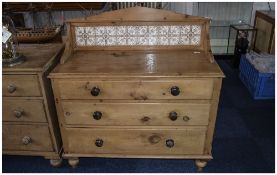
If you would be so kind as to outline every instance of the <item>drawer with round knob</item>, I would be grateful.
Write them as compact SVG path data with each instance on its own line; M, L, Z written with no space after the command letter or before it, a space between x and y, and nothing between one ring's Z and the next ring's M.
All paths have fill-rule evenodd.
M7 124L3 124L2 132L3 150L9 151L13 150L22 151L53 151L52 144L48 127L47 125L21 125Z
M44 110L43 100L23 100L7 98L3 98L3 121L12 122L41 122L45 123L47 122L45 114L45 108Z
M3 96L6 97L13 97L17 96L20 97L37 96L41 96L40 86L39 85L39 81L37 75L3 75L2 88Z
M143 126L154 125L158 126L199 125L207 125L209 116L210 108L210 103L206 102L190 103L191 102L177 103L160 103L133 103L113 102L95 103L89 100L87 101L81 101L63 100L61 104L64 112L65 123L71 125L90 125L107 126L120 125L124 126L126 125L133 126L137 125L138 126L142 125Z
M100 154L121 154L144 155L176 155L180 154L184 155L189 154L203 154L205 136L206 132L206 127L197 127L175 128L162 128L157 129L146 129L122 128L118 129L112 128L101 129L91 128L66 128L68 147L64 149L66 153L93 154L95 153Z
M58 84L60 91L60 95L62 99L117 99L140 100L163 99L211 99L213 88L213 79L185 79L181 80L147 81L96 81L74 80L59 80Z

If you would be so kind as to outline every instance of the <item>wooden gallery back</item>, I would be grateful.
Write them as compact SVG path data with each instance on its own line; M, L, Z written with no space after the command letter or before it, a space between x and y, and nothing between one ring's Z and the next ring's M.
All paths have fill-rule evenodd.
M213 58L209 43L209 20L201 17L189 16L168 11L139 7L125 9L109 12L96 16L70 20L67 23L68 34L64 53L59 64L50 74L59 121L64 151L63 157L68 159L71 166L76 167L80 157L162 158L195 159L197 167L201 169L206 165L206 161L212 158L212 143L222 78L224 75Z

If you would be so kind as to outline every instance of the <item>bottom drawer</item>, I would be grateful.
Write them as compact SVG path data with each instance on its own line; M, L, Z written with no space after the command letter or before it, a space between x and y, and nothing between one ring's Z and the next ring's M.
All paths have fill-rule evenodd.
M83 128L67 128L68 144L68 150L64 149L66 153L92 154L96 153L97 154L125 154L140 155L144 154L151 155L160 155L199 154L203 154L205 135L206 131L206 127L189 127L185 128L166 129L164 128L154 129L105 129Z
M52 144L48 127L47 125L19 125L3 124L3 150L9 150L30 151L53 151Z

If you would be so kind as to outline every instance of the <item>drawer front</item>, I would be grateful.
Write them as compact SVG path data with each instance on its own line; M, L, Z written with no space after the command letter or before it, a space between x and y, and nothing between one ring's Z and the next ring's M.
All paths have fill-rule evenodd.
M66 128L68 139L68 150L64 150L68 153L107 154L111 153L118 154L126 154L141 155L145 154L150 155L166 155L203 154L206 127L196 127L192 128L184 128L168 129L164 128L158 129L106 129L72 128Z
M46 125L17 125L3 124L3 149L5 150L9 150L30 151L53 151L52 144L49 132L48 126Z
M29 96L41 96L40 86L39 85L38 76L36 75L3 75L3 81L2 88L3 96Z
M200 79L202 80L186 79L188 80L164 81L95 81L61 80L58 82L61 96L62 99L123 99L136 100L159 99L210 99L212 95L213 85L213 79Z
M5 99L4 97L3 104L3 121L12 121L37 122L47 122L44 109L43 100L25 100Z
M207 125L209 116L210 107L210 103L202 103L197 104L191 103L95 103L88 101L62 101L62 106L64 113L66 124L82 124L86 125L90 124L95 125L104 125L102 126L111 125L177 125Z

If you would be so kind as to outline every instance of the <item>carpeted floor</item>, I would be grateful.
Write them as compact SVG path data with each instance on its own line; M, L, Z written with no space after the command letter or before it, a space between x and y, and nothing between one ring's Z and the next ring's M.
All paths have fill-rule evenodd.
M243 85L238 77L238 70L234 70L223 60L218 61L226 76L223 82L221 94L217 121L213 146L213 153L214 159L208 163L207 167L202 172L244 172L246 173L253 172L259 173L264 172L274 172L275 170L275 115L275 100L253 100L247 90ZM2 160L3 172L79 172L104 173L134 172L141 173L145 172L152 173L176 173L197 172L194 166L194 161L190 160L170 160L148 159L119 159L97 158L81 158L79 166L75 169L70 168L65 160L61 168L54 168L50 166L49 161L41 157L15 156L3 156Z

